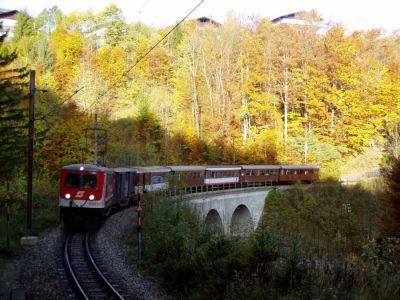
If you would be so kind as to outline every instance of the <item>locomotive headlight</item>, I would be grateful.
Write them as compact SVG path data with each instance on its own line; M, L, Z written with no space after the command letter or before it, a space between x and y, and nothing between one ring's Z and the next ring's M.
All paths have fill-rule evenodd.
M65 193L65 198L68 199L72 198L71 197L71 196L68 192L66 195Z
M95 196L94 198L94 195L90 195L89 198L89 200L94 200Z
M82 170L83 172L84 168L82 165L79 169L80 169L81 172Z

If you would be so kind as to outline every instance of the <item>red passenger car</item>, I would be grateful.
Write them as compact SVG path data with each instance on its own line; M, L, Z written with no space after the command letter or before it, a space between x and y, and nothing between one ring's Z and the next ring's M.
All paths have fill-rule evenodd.
M281 167L280 178L280 182L285 183L290 183L298 181L303 182L312 182L319 179L319 168L318 166L306 165L282 165Z
M232 184L236 184L240 182L240 175L241 167L239 166L215 166L211 167L207 167L205 173L204 185L215 185Z
M204 166L169 166L170 170L171 168L172 174L176 179L182 181L186 186L187 187L192 187L203 186L204 184L204 180L206 167Z
M276 184L279 180L280 171L281 167L278 165L242 165L241 180L242 183L261 183L264 185L269 185Z

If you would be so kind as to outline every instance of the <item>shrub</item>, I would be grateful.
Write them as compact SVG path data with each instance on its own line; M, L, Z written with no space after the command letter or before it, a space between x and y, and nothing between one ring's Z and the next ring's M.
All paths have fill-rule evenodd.
M202 223L195 210L179 198L168 198L159 195L146 200L144 219L144 267L160 275L166 287L180 298L191 299L311 299L354 298L371 299L375 298L390 299L399 295L399 275L397 271L400 267L400 242L375 239L380 236L380 229L376 224L378 207L372 195L360 186L345 187L335 182L326 182L305 188L300 185L281 193L277 191L271 191L267 197L263 216L257 230L248 236L227 236L219 232L211 232Z
M26 178L20 173L12 182L10 186L10 192L13 197L9 222L10 249L7 249L6 240L6 213L4 203L5 202L1 201L0 212L0 251L4 253L14 253L19 244L20 237L26 233ZM33 184L33 198L32 229L34 234L37 234L44 229L56 225L59 217L58 200L58 184L47 179L41 178L35 178ZM0 189L0 197L3 198L6 192L4 185Z

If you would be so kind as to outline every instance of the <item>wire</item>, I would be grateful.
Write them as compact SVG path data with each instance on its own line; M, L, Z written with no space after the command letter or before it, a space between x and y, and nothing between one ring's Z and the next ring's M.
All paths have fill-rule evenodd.
M137 65L153 50L163 41L183 22L187 19L187 17L191 15L205 0L201 0L188 14L177 23L174 27L157 42L146 52L126 71L122 74L122 78L128 75L131 70ZM102 97L106 95L119 81L115 81L112 85L111 87L110 87L102 94L98 97Z
M44 120L49 116L56 116L58 115L54 114L59 107L60 106L64 104L85 87L83 86L73 92L71 95L61 101L61 102L54 105L52 109L50 107L50 111L44 114L39 117L35 118L35 120Z
M120 80L113 82L109 88L106 91L99 95L99 98L104 97L110 90L114 88L117 83L129 74L129 72L145 58L152 51L163 41L183 22L206 0L202 0L188 13L170 30L158 41L135 62L128 70L123 73ZM76 90L69 96L65 99L60 102L59 105L63 105L64 104L83 89L85 88L85 86L81 86L80 88ZM41 117L41 119L43 119L52 114L55 110L53 110L46 114ZM146 5L148 1L143 5L144 6Z
M73 92L70 96L65 99L60 103L61 105L68 101L69 100L80 91L85 88L84 87L83 85L82 87L81 87Z

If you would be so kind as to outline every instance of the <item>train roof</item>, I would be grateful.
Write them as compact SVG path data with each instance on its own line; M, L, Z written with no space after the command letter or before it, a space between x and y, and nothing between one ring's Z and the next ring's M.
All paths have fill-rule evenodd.
M132 167L132 170L139 174L142 173L164 173L171 172L171 170L169 167L157 166L154 166L150 167Z
M211 171L229 171L240 170L243 168L240 166L231 166L225 165L227 166L210 166L206 167L206 170Z
M242 169L247 170L265 170L265 169L269 170L273 169L271 170L281 169L281 166L279 165L241 165Z
M203 171L207 168L204 166L193 166L185 165L183 166L167 166L173 171Z
M314 165L282 165L281 167L284 169L318 169L321 167Z
M120 167L118 168L113 168L114 171L118 173L133 172L135 172L135 169L134 168Z
M88 171L106 171L110 170L109 168L102 166L90 164L72 164L70 165L69 165L62 167L62 170L71 170Z

